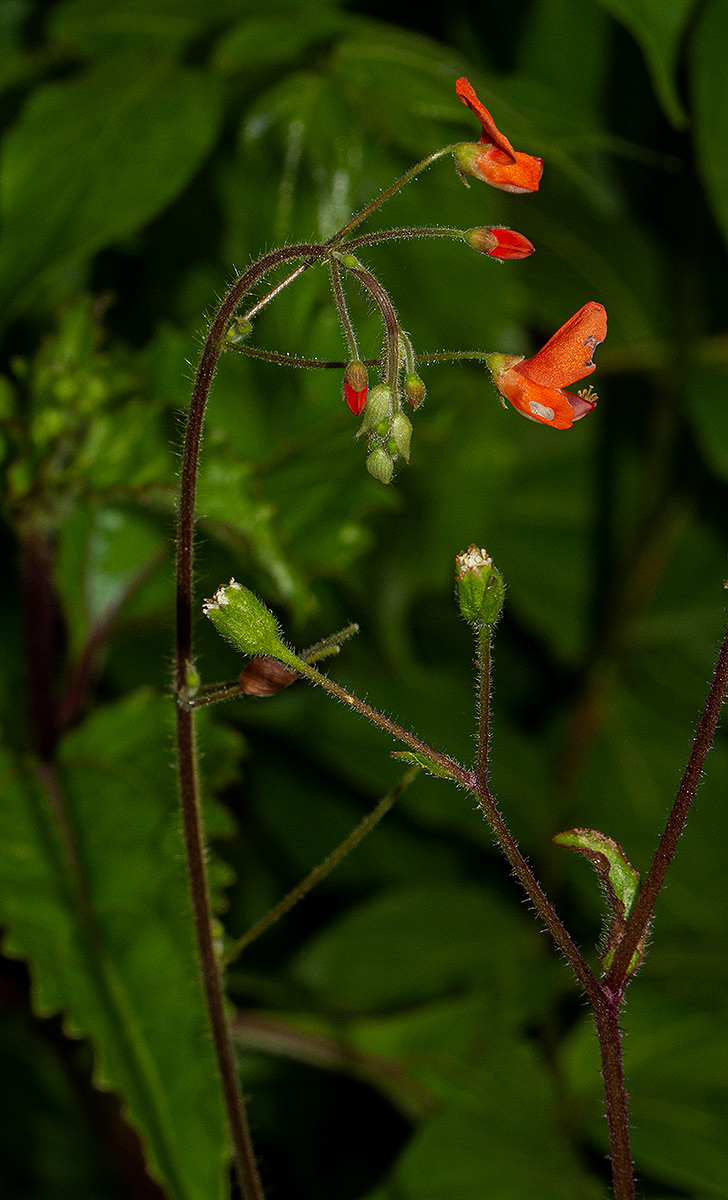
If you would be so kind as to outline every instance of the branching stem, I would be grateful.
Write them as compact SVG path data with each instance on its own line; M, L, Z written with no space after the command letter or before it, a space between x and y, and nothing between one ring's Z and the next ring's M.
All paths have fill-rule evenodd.
M176 668L178 766L181 809L198 953L212 1034L234 1148L235 1165L243 1200L263 1200L263 1191L258 1174L225 1011L222 979L214 945L195 753L194 713L182 703L192 658L193 549L197 471L206 406L217 362L223 349L227 328L245 294L270 270L287 261L304 259L304 268L329 255L327 250L317 245L305 244L283 248L262 258L233 283L214 318L205 343L195 379L185 437L182 466L177 537L177 623Z

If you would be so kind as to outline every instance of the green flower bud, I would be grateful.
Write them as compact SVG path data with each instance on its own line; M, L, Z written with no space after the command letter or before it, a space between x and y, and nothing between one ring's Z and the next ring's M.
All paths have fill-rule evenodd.
M250 320L241 318L235 318L227 330L225 337L225 342L229 345L234 346L246 340L251 334L253 330L253 325Z
M364 270L363 264L353 254L337 252L334 256L344 266L349 269L356 270Z
M396 446L397 451L408 463L410 455L410 447L412 431L412 425L404 413L400 412L394 418L392 425L392 436Z
M416 373L412 372L406 376L404 389L406 398L414 409L418 409L425 399L426 393L426 389L423 381Z
M455 575L460 609L463 616L467 621L480 627L494 626L499 617L503 606L505 589L502 577L485 551L473 545L465 552L456 557L456 570Z
M393 460L389 453L382 446L376 446L367 457L366 464L367 471L376 479L385 484L390 483L393 476Z
M393 395L392 390L387 384L379 384L369 391L361 425L358 432L357 436L377 428L385 422L385 429L389 430L389 423L393 405Z
M290 662L294 657L292 653L282 642L275 617L254 595L231 578L229 585L219 587L213 598L204 602L203 613L211 619L218 631L244 653L251 655L267 655L285 662Z

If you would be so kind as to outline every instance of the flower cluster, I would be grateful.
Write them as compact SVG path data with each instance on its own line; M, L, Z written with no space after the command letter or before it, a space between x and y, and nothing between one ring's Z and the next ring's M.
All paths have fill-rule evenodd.
M568 429L595 407L597 398L591 387L575 393L566 389L594 371L593 352L606 336L607 316L602 305L591 300L566 322L533 358L499 353L483 355L498 393L525 417L557 429ZM381 381L369 392L366 368L356 355L347 365L343 383L343 396L351 412L364 417L358 435L367 434L369 446L366 468L381 482L390 482L397 457L408 459L412 425L401 409L404 397L417 409L426 391L415 369L415 357L407 336L399 329L393 355L389 354L389 371L383 367ZM479 120L482 134L478 142L463 142L449 148L464 182L471 176L510 193L532 193L539 189L543 170L543 159L515 150L464 76L456 81L457 97ZM484 255L503 261L527 258L535 251L531 242L519 232L503 227L481 226L462 232L433 230L401 231L416 236L449 233ZM390 352L393 340L388 332ZM404 346L404 359L398 356Z

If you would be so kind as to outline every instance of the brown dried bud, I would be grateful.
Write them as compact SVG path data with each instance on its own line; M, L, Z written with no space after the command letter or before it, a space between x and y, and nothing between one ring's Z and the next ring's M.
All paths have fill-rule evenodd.
M299 678L297 674L273 658L262 656L256 656L248 663L239 676L239 681L243 694L254 696L264 696L271 695L289 686Z

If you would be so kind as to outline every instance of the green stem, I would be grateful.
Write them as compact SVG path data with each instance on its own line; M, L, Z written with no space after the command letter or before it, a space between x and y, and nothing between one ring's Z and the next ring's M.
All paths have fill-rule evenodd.
M373 707L291 653L280 660L314 685L319 686L414 751L424 756L442 768L450 778L468 790L473 791L476 783L474 774L464 768L454 760L434 749Z
M326 245L332 248L337 248L351 231L356 228L383 204L437 160L452 152L459 143L455 143L439 149L428 156L415 165L357 214L335 234L329 239Z
M319 864L292 890L259 921L244 934L227 947L224 960L227 965L235 960L244 949L264 933L283 916L317 884L327 876L362 840L381 819L414 780L419 772L419 768L415 767L408 770L396 786L363 819L340 845Z
M336 308L347 345L350 360L358 360L359 355L356 337L347 306L342 284L340 268L336 260L332 257L329 261L330 280Z
M459 241L463 240L465 231L449 227L405 227L382 231L376 231L344 242L342 249L349 251L360 247L373 245L391 241L446 237Z

